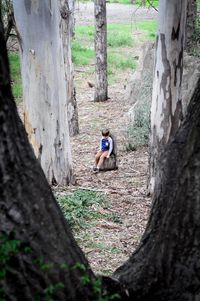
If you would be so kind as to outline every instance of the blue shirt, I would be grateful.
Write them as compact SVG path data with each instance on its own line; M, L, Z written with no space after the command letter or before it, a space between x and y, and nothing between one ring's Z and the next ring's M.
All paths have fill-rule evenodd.
M109 151L108 155L109 153L109 156L112 152L113 148L113 142L111 137L108 137L107 139L103 137L102 137L100 141L100 150L103 151Z

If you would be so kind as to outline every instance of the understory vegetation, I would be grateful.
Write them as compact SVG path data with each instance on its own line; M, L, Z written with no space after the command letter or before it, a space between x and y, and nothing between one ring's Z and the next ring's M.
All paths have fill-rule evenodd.
M96 222L100 219L110 220L114 222L120 222L119 218L116 214L112 213L107 213L106 209L108 209L109 205L104 195L98 192L93 191L89 190L76 189L73 194L69 195L63 195L59 194L55 196L66 219L73 230L78 231L81 229L89 228Z
M12 52L10 53L9 54L9 59L10 65L11 77L12 81L11 82L13 95L17 103L18 103L21 101L22 97L22 85L20 67L20 61L18 53Z

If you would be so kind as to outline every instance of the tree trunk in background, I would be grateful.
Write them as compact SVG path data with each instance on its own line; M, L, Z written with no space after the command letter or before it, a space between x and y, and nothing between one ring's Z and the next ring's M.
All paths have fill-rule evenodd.
M0 0L0 14L2 15L2 19L4 24L4 33L6 42L7 42L10 36L12 30L15 29L14 14L13 9L13 5L12 0Z
M20 119L17 113L17 109L11 93L5 42L3 40L2 23L0 22L0 135L0 248L1 255L0 258L0 267L1 271L0 280L0 299L3 300L77 300L95 300L95 293L81 282L82 277L88 277L92 281L94 277L82 252L77 245L65 220L55 200L40 166L33 153L33 151L28 142L27 135ZM51 26L47 20L47 24Z
M78 114L78 110L77 106L75 89L74 84L74 73L72 61L71 46L71 41L73 33L74 23L74 0L66 1L68 0L60 0L60 8L62 20L62 31L63 45L64 53L65 71L65 75L67 91L66 90L67 96L67 109L68 115L69 133L71 137L79 133Z
M60 2L46 0L38 2L32 0L20 1L14 0L14 10L16 23L21 39L21 61L24 103L24 119L25 127L31 143L44 171L49 183L65 185L72 181L72 163L67 114L67 101L69 98L66 87L66 76L64 60L63 41L63 34L60 28L62 21L62 13L59 9Z
M182 117L182 101L181 88L182 82L183 60L184 35L187 1L185 0L161 0L159 6L158 28L156 50L155 68L152 98L151 117L150 155L150 170L149 174L150 180L148 189L150 194L153 194L155 183L155 178L159 170L158 159L163 149L164 145L168 142L169 138L175 134L180 124Z
M174 137L170 139L170 143L165 148L165 155L161 160L159 166L162 166L159 176L156 180L156 184L153 204L148 224L139 246L129 260L120 268L116 272L116 276L120 282L129 290L130 300L155 301L160 301L164 300L171 301L186 301L200 300L200 280L199 276L200 264L200 158L200 82L200 78L188 109L187 116Z
M106 0L95 0L94 4L95 26L95 49L96 55L95 60L96 58L95 65L95 74L96 78L95 89L94 101L106 101L108 98L108 94L107 71L107 31L106 8Z
M196 28L197 10L197 1L195 0L188 0L187 9L186 29L186 33L185 48L188 53L191 53L194 47L195 43L195 32Z

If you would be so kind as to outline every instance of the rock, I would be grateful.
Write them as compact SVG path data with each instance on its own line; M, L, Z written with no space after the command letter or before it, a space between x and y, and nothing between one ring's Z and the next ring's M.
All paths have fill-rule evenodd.
M154 56L155 49L153 43L144 44L138 63L138 67L131 77L128 84L127 84L125 96L128 102L133 105L129 112L129 120L134 123L134 117L137 106L148 106L150 112L150 107L152 99L153 76ZM193 57L184 52L183 71L182 93L183 105L183 113L185 116L186 110L188 105L200 74L200 62L199 58Z
M117 160L116 155L112 154L109 158L106 158L100 168L100 171L105 171L114 170L118 169L117 164Z
M105 171L114 170L118 169L117 162L117 145L115 136L112 134L110 134L111 139L112 137L113 143L113 149L111 154L109 158L106 158L100 168L100 171Z

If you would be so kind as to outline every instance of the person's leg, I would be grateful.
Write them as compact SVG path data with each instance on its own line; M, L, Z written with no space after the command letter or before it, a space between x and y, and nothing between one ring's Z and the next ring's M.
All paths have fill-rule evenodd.
M95 167L97 167L99 160L103 152L102 151L98 151L96 155L95 156Z
M97 166L98 170L102 164L107 156L108 156L109 151L106 151L102 152L102 153L100 157L98 162Z

